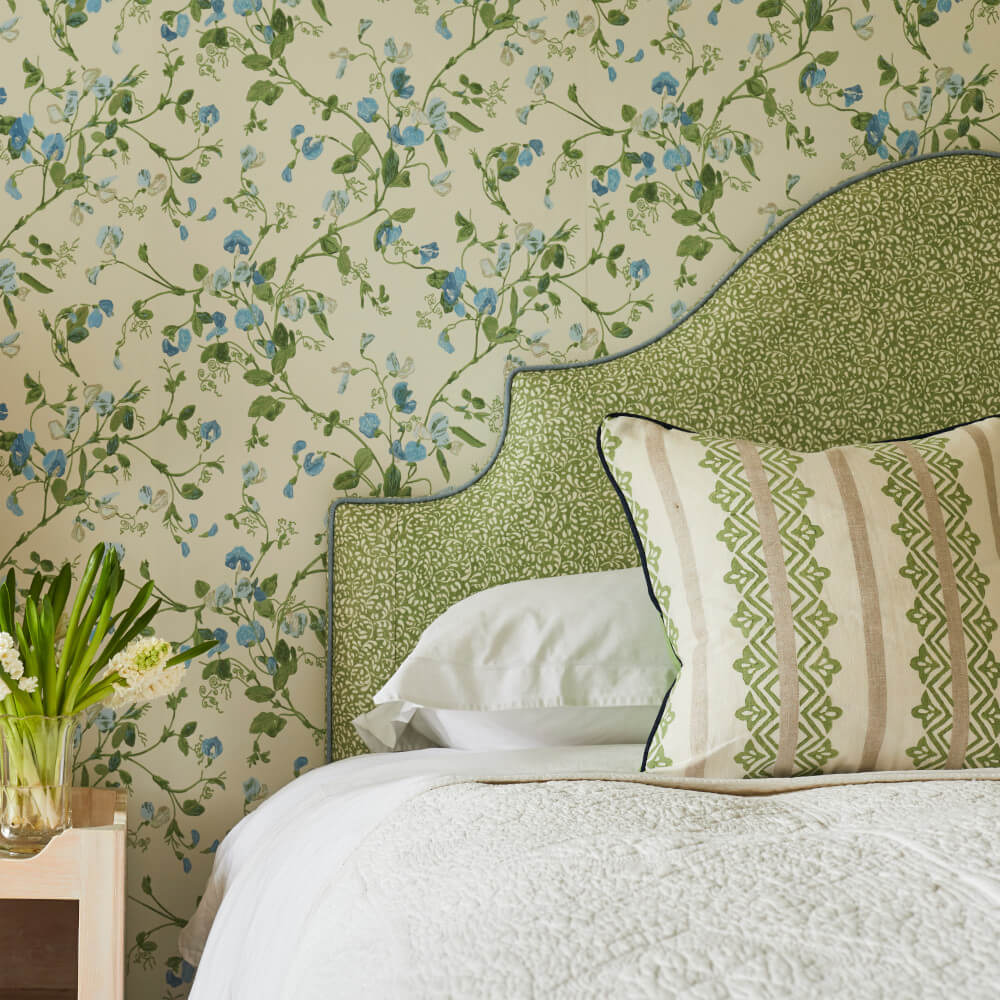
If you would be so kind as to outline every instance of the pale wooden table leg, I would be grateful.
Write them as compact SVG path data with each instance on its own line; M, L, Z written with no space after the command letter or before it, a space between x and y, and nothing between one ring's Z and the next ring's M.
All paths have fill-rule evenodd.
M124 917L123 880L108 878L108 873L121 871L124 864L124 838L100 836L96 830L82 829L80 848L80 867L81 879L79 901L78 1000L124 1000Z

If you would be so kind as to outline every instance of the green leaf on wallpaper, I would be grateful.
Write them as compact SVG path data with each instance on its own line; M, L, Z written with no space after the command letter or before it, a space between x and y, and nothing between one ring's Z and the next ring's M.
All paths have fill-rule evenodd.
M181 810L185 815L194 816L202 815L206 808L200 803L193 799L185 799L181 806Z
M744 166L747 170L755 179L759 179L752 156L748 154L743 154L740 158Z
M402 222L404 223L410 221L413 217L415 213L415 208L402 208L394 211L391 217L393 221Z
M866 131L872 118L872 114L868 112L860 112L853 115L850 120L851 127L859 131Z
M436 133L434 136L434 145L442 161L443 165L447 166L449 161L444 145L440 135Z
M757 6L756 15L763 18L776 18L781 14L782 6L782 0L765 0Z
M610 332L612 336L621 339L629 338L633 332L632 328L623 322L619 321L615 321L612 326Z
M199 48L205 48L212 44L220 48L224 48L228 47L228 30L224 27L217 27L202 33L199 42Z
M836 51L824 51L817 56L815 61L821 65L826 66L831 66L838 58L840 54Z
M20 272L18 276L23 283L38 292L48 294L52 292L53 290L39 281L31 275L25 272Z
M337 265L339 273L344 276L349 275L351 265L347 249L343 247L337 257Z
M55 184L60 187L63 185L66 175L66 168L63 163L57 161L50 166L49 171L49 175Z
M197 183L202 179L202 175L198 171L191 167L183 167L179 173L179 178L182 183L189 184L193 184Z
M274 695L274 691L270 688L262 685L253 685L244 690L245 696L251 701L259 703L265 703L271 701Z
M209 269L204 265L199 263L193 264L192 273L195 281L200 282L208 275Z
M367 132L361 131L356 134L352 141L352 150L355 156L359 159L373 146L373 141Z
M609 24L620 27L629 23L629 18L621 9L613 9L607 13L607 17Z
M465 115L453 110L449 110L450 117L469 131L475 133L481 133L484 129L470 120Z
M393 497L398 496L401 486L401 475L397 466L393 462L385 471L383 477L383 495L387 497Z
M375 457L371 449L367 446L363 446L357 450L353 460L355 469L359 474L364 472L373 464Z
M357 169L358 163L357 157L352 154L346 154L337 158L333 163L331 167L331 172L335 174L345 174L352 173Z
M450 482L450 473L444 453L440 448L435 450L435 456L439 467L446 482Z
M880 55L877 61L878 67L881 71L880 81L880 85L885 85L891 83L898 76L898 72L894 65Z
M257 80L250 87L247 93L247 100L253 102L260 101L269 106L274 104L283 92L283 88L267 80Z
M260 712L251 722L249 728L249 732L255 734L265 734L272 737L276 737L285 727L287 721L272 712Z
M255 418L262 418L273 422L281 413L285 408L284 402L270 395L260 395L250 405L248 411L248 415Z
M383 157L381 172L382 179L385 186L390 186L398 174L399 164L399 159L398 155L394 149L390 148Z
M358 473L352 469L341 471L335 478L333 484L334 490L353 490L359 485L360 479Z
M480 8L480 16L484 24L487 29L491 28L494 24L495 20L495 8L493 3L484 3Z
M312 0L313 7L317 13L325 23L330 24L331 23L327 14L326 7L324 0Z
M472 447L480 448L485 447L485 443L474 436L460 426L456 425L451 425L448 430L454 435L466 444Z
M686 108L687 113L693 122L699 120L703 114L704 106L704 100L701 98L700 98L690 103Z
M245 381L255 386L262 386L271 383L274 377L272 373L265 370L257 369L252 369L244 372L243 377Z
M681 225L688 226L697 224L701 219L701 213L690 209L681 209L674 212L672 216L673 220Z
M823 5L822 0L806 0L805 9L805 16L806 26L809 31L815 30L819 24L822 17L822 11Z
M634 106L627 104L623 104L620 111L621 117L624 122L629 122L637 115L637 110Z
M211 590L211 586L205 580L197 579L194 585L194 592L198 598L202 598Z
M31 88L37 85L42 79L42 74L41 70L26 58L22 61L22 68L26 74L24 84L25 88Z
M712 250L712 244L707 240L700 236L692 234L684 237L678 245L677 252L679 256L686 257L692 257L697 260L701 260Z
M183 498L189 500L198 500L204 495L202 489L194 483L186 483L182 485L180 492Z
M247 55L243 58L242 63L245 67L254 71L259 71L267 69L271 64L271 60L269 57L259 53L252 53Z

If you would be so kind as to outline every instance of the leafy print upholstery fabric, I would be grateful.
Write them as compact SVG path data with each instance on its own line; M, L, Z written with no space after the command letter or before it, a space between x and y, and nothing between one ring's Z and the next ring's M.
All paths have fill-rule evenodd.
M504 375L527 361L578 362L643 343L689 309L758 238L819 192L862 170L940 149L997 148L994 3L868 5L862 0L786 4L387 0L364 7L327 0L7 0L0 18L0 328L3 563L27 569L81 556L100 537L122 545L133 585L152 575L172 619L169 634L214 635L220 643L172 702L118 718L106 713L81 739L77 780L130 788L129 997L182 997L194 972L180 961L174 941L206 878L216 840L269 793L323 759L326 511L333 496L423 496L482 470L501 430ZM349 723L434 615L471 590L518 575L634 562L624 524L614 520L584 555L545 552L543 522L511 517L511 538L541 549L522 564L465 548L468 523L440 543L462 566L445 571L398 527L399 509L341 509L338 519L337 753L358 751ZM953 178L905 197L923 275L887 308L905 322L936 304L945 276L960 272L970 286L961 306L971 328L991 319L992 301L972 294L988 258L953 206L974 210L968 184L992 191L992 173L955 164ZM882 292L878 267L841 298L865 327ZM731 398L767 385L766 368L749 356L743 382L735 358L719 386ZM837 236L813 278L834 292L852 252ZM545 414L544 427L571 436L580 430L574 400ZM588 489L605 493L589 440L576 451ZM550 391L516 380L514 409L539 408ZM788 295L782 261L756 287ZM568 466L550 465L548 489L564 490ZM834 425L874 422L833 407ZM863 358L876 349L858 337L843 344ZM935 220L947 230L940 241L917 231ZM755 425L788 430L762 407ZM831 378L815 383L817 394L846 391ZM928 341L928 364L954 357ZM975 412L971 382L954 402ZM509 437L527 447L541 423ZM971 366L982 346L973 340L959 363ZM522 482L511 496L537 500ZM868 240L881 226L862 218ZM462 517L492 519L473 506Z
M643 767L674 769L691 777L783 777L831 772L1000 766L1000 667L994 643L1000 571L1000 512L997 501L997 450L1000 446L1000 418L992 418L921 439L803 453L669 428L641 416L609 416L601 426L600 447L646 554L646 572L683 667L668 696L672 714L657 721L649 741Z

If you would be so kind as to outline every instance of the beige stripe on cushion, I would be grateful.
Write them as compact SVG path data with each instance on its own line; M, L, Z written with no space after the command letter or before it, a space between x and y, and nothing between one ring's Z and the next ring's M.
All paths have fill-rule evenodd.
M1000 507L998 507L998 496L995 466L989 441L980 424L974 424L965 428L967 432L972 438L978 450L983 467L987 497L997 554L1000 555Z
M939 573L942 601L946 614L952 685L953 719L946 768L955 769L963 767L969 737L969 695L967 659L960 601L952 558L939 499L930 472L924 459L910 442L900 442L899 447L912 468L923 498Z
M664 447L664 436L657 427L651 425L646 435L646 449L654 479L657 484L673 533L682 572L684 589L690 613L693 638L692 662L680 669L691 671L690 747L693 760L685 772L690 777L703 777L708 738L707 666L706 658L707 634L702 595L695 558L693 539L674 476Z
M866 654L868 689L868 705L866 734L859 768L862 772L875 770L885 734L886 722L886 681L885 648L878 586L864 512L855 480L842 449L832 449L827 454L838 488L850 537L858 586Z
M736 441L753 500L761 538L762 553L765 561L771 598L779 676L779 739L773 775L781 777L793 774L795 753L798 741L799 699L796 645L791 600L784 554L779 532L777 513L759 452L751 442Z

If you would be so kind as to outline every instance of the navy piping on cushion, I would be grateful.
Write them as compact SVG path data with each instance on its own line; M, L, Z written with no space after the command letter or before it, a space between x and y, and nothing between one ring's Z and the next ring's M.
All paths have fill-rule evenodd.
M609 356L572 363L526 366L514 369L507 377L504 390L502 427L495 449L481 471L465 483L430 495L418 497L340 497L330 504L327 519L328 543L327 655L326 670L326 761L333 760L333 701L332 684L334 642L333 615L334 594L333 589L334 524L336 509L343 504L399 504L428 502L449 497L474 485L488 473L496 461L505 441L509 426L511 387L515 377L532 373L589 367L608 363L637 352L671 334L691 316L709 302L728 280L752 256L780 232L813 206L847 187L891 170L906 168L924 161L953 156L971 156L1000 159L1000 152L988 150L958 149L924 154L888 164L883 164L845 180L817 195L781 221L738 259L711 289L686 313L660 333L641 343Z

